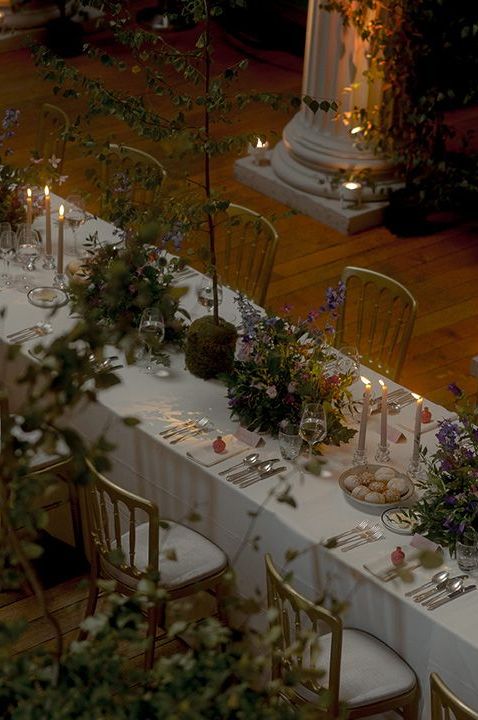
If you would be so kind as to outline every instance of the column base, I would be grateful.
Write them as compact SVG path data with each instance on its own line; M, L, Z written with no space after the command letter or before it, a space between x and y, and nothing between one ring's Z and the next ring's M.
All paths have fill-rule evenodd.
M240 182L290 207L327 225L346 235L354 234L375 226L382 224L384 211L388 205L387 201L364 202L359 209L350 209L342 208L340 200L311 194L297 189L286 183L277 176L270 165L270 159L271 153L269 153L266 163L259 165L255 164L252 157L248 156L240 159L235 162L234 170L235 178Z

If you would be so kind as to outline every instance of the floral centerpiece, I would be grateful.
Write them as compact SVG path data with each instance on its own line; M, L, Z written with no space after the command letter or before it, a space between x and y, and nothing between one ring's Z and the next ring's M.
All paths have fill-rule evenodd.
M21 194L21 186L22 182L21 171L8 163L7 159L13 152L9 142L13 137L19 122L19 111L13 108L9 108L4 111L0 129L0 148L3 152L0 156L0 222L8 222L14 227L25 219L25 212L22 201Z
M281 421L288 420L299 422L304 402L322 402L327 412L328 432L326 442L336 444L349 441L356 432L346 426L342 412L351 403L351 395L348 389L353 379L350 375L337 372L328 339L333 331L329 316L335 317L337 308L343 302L344 288L341 284L338 289L328 289L326 304L318 311L310 312L304 321L293 322L290 316L290 308L285 308L285 317L262 315L257 309L241 296L237 300L241 313L244 330L238 359L234 363L233 373L227 377L229 407L232 415L238 418L249 429L277 434ZM329 320L322 329L317 327L319 317L326 315Z
M180 296L186 290L172 286L175 273L184 268L184 260L172 255L167 254L164 246L167 239L158 246L147 243L140 237L126 245L116 244L100 244L95 234L86 244L87 255L82 264L83 278L81 282L71 282L70 293L73 310L83 315L87 314L97 322L103 325L127 329L133 327L138 327L143 309L157 306L165 320L165 341L182 346L186 331L184 319L189 315L180 304Z
M439 544L449 547L451 554L455 552L456 543L472 530L478 530L478 409L476 405L467 403L461 390L452 384L449 389L458 397L457 410L458 418L453 420L447 419L441 421L437 435L438 447L428 459L425 455L427 470L427 479L422 482L423 495L414 509L418 518L417 532L423 533Z

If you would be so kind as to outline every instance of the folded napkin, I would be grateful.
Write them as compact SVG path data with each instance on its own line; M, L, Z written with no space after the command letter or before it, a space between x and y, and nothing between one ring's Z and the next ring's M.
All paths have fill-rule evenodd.
M208 467L218 464L244 451L248 450L250 446L241 441L231 434L221 437L227 446L222 453L216 453L213 448L211 439L200 441L190 450L186 452L187 456L194 460L199 464Z
M373 575L383 581L386 582L395 578L402 570L413 570L421 565L421 558L420 560L421 551L415 548L408 546L401 546L405 556L403 563L398 566L393 565L391 561L391 553L394 547L385 555L381 556L375 560L369 561L362 566Z

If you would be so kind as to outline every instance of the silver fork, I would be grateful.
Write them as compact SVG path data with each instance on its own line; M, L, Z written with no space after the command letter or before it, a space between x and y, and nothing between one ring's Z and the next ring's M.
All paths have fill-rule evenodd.
M370 525L370 521L363 520L359 522L356 526L348 530L328 538L324 542L324 544L334 543L347 536L347 535L356 534L362 530L366 530Z
M33 330L26 331L22 334L16 334L13 338L9 338L10 342L14 344L21 344L25 342L29 341L37 337L41 337L45 336L51 332L51 327L46 327L36 326Z
M369 534L380 530L381 526L377 523L369 526L363 530L356 532L355 534L338 541L335 547L341 547L347 544L358 541L369 536Z
M377 530L369 534L364 538L358 542L352 544L342 548L342 552L346 552L362 545L370 543L381 539L385 536L381 531Z

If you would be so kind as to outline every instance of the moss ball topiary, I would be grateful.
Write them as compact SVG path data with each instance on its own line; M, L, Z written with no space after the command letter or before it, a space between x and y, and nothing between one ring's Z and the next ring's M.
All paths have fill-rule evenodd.
M186 367L193 375L205 379L215 378L222 373L232 372L237 335L237 331L234 325L222 319L219 320L219 325L215 324L212 316L205 316L192 322L189 328L186 341L185 354Z

